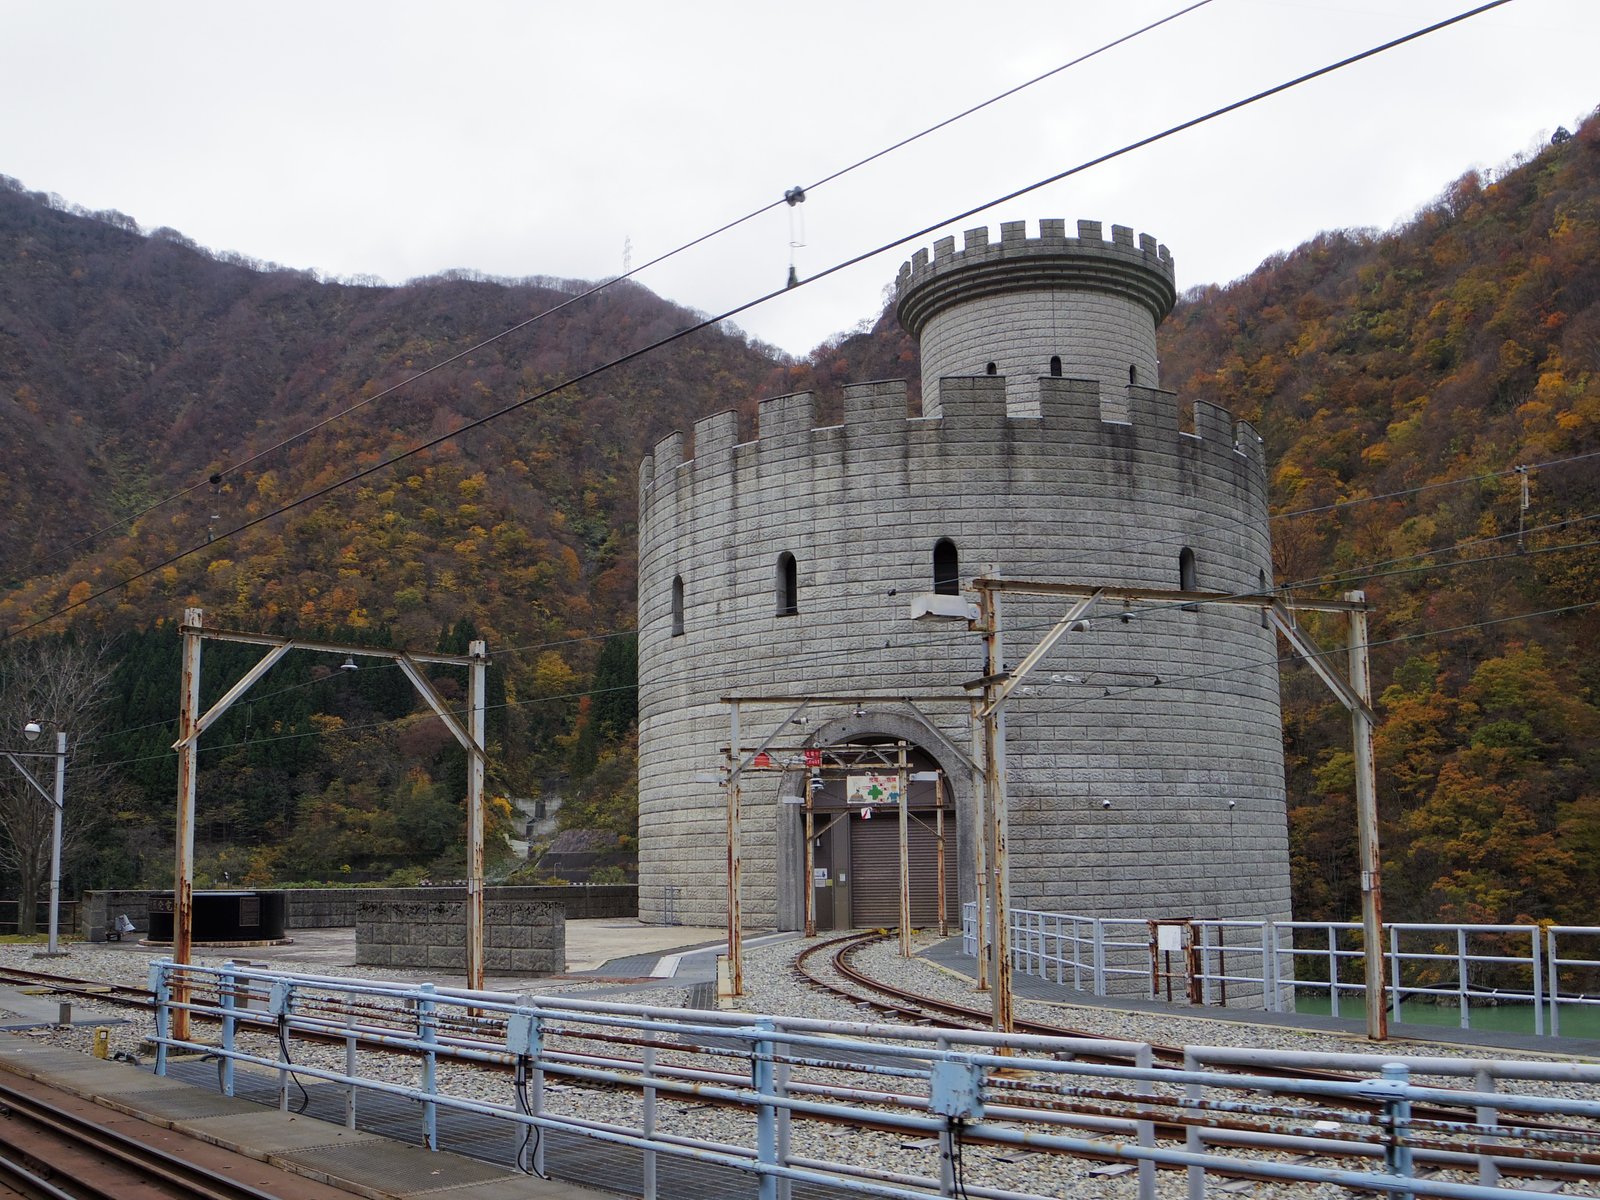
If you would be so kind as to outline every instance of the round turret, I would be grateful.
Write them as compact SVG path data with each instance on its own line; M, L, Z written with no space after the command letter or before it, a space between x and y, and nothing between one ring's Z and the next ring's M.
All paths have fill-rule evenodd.
M898 315L923 344L923 409L913 417L903 381L846 386L839 421L821 422L809 393L763 400L754 431L730 411L703 420L664 439L640 465L639 570L639 915L647 921L717 924L725 917L728 746L768 760L741 778L744 917L749 928L800 928L809 901L820 929L897 923L900 842L892 812L864 800L906 776L914 923L934 921L941 847L950 914L976 894L981 790L967 684L985 671L984 644L964 622L914 621L908 599L927 593L958 618L975 575L1070 585L1102 595L1007 704L1007 779L1011 897L1016 907L1101 917L1289 917L1289 870L1275 639L1254 608L1206 603L1141 603L1116 589L1248 593L1266 589L1271 571L1266 462L1256 433L1205 401L1180 422L1177 397L1156 387L1155 329L1175 300L1172 259L1153 239L1083 221L1069 240L1062 221L1043 221L1034 240L1019 222L917 253L899 274ZM1016 664L1063 613L1061 598L1009 594L1004 601L1005 660Z
M1111 242L1102 240L1100 222L1079 221L1077 238L1066 238L1063 220L1043 220L1040 238L1027 239L1023 222L1003 223L999 243L989 241L987 228L967 231L961 251L950 237L936 242L932 258L923 250L902 266L897 282L896 313L903 327L920 341L925 415L941 413L938 381L944 377L988 374L1008 377L1011 415L1037 415L1037 378L1053 376L1097 381L1107 394L1130 385L1158 387L1155 328L1175 304L1174 265L1166 249L1146 234L1136 242L1131 228L1113 225Z

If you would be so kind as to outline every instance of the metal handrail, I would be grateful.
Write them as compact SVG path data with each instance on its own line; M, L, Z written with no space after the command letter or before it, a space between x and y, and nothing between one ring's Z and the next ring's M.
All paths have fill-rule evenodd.
M966 1140L1120 1160L1137 1166L1139 1200L1154 1200L1156 1166L1187 1168L1192 1196L1203 1195L1208 1177L1235 1173L1406 1197L1421 1191L1462 1200L1491 1200L1501 1163L1596 1179L1600 1173L1550 1137L1498 1121L1499 1111L1600 1119L1600 1099L1575 1098L1566 1085L1600 1086L1600 1064L1320 1055L1319 1063L1354 1073L1350 1079L1288 1079L1275 1071L1298 1060L1293 1054L1190 1048L1184 1068L1158 1067L1148 1043L873 1024L453 991L431 986L300 976L228 963L218 969L159 960L149 970L156 1011L157 1074L166 1075L173 1051L202 1051L218 1058L222 1091L231 1096L238 1063L278 1072L280 1105L287 1107L292 1075L345 1088L347 1123L354 1127L357 1095L371 1093L417 1102L425 1145L440 1149L439 1111L471 1113L532 1130L555 1130L641 1151L646 1198L655 1198L655 1158L666 1154L749 1173L762 1200L775 1200L792 1183L902 1200L967 1193L1005 1200L1044 1200L1040 1194L974 1186L953 1171ZM848 1162L792 1154L792 1126L813 1120L934 1139L938 1174L911 1174L916 1162L903 1157L893 1172L859 1156ZM588 1083L637 1089L644 1098L638 1125L600 1121L566 1109L544 1083L551 1071ZM730 1106L742 1113L716 1140L658 1129L655 1106L662 1095ZM1413 1146L1410 1105L1443 1102L1478 1108L1478 1125L1461 1124L1462 1135L1489 1131L1456 1147ZM441 1058L512 1067L516 1083L506 1104L475 1097L461 1073L436 1070ZM406 1085L363 1073L356 1045L416 1056L419 1081ZM291 1038L348 1038L343 1068L290 1059ZM1152 1112L1156 1100L1196 1118L1182 1149L1158 1142ZM1124 1115L1072 1108L1073 1092L1110 1087L1142 1100ZM245 1013L277 1025L277 1046L251 1052L237 1043ZM178 1012L221 1024L218 1045L177 1037L173 1031ZM1480 1183L1418 1179L1425 1167L1476 1164ZM1413 1084L1411 1075L1470 1077L1472 1090L1449 1091ZM1331 1132L1327 1115L1340 1103L1379 1105L1381 1122L1359 1107ZM1242 1127L1229 1113L1269 1110L1286 1120ZM1313 1116L1318 1118L1320 1161L1301 1154ZM1325 1165L1336 1153L1371 1162L1372 1170ZM1244 1071L1222 1072L1217 1065L1239 1053ZM532 1166L548 1174L541 1137ZM1540 1094L1540 1083L1562 1083L1565 1094ZM656 1048L676 1043L673 1055L657 1059ZM1517 1081L1514 1095L1497 1088Z
M1600 927L1541 924L1465 924L1398 922L1386 925L1391 1019L1403 1021L1407 1001L1456 1006L1460 1028L1470 1028L1474 1009L1486 1005L1525 1004L1531 1010L1533 1033L1559 1035L1561 1007L1600 1006ZM1354 922L1248 920L1235 918L1185 920L1196 961L1184 967L1185 994L1197 994L1201 1003L1223 1005L1244 1000L1273 1012L1290 1008L1299 993L1327 996L1331 1015L1341 1016L1341 1001L1364 994L1362 926ZM1152 922L1145 918L1105 918L1014 908L1011 913L1013 969L1099 996L1116 993L1158 998L1151 979ZM962 910L963 948L969 955L976 951L975 905L968 903ZM1499 971L1502 982L1476 982L1485 971ZM1486 937L1503 944L1483 946ZM1587 977L1591 986L1573 989ZM1135 987L1117 980L1139 980Z

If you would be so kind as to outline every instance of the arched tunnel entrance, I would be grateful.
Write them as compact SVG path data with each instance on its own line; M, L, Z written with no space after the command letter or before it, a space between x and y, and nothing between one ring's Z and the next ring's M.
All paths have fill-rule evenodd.
M804 888L811 888L817 931L883 926L896 927L900 924L900 852L899 789L902 775L906 785L908 877L912 927L937 928L942 914L951 928L958 928L963 863L960 854L963 798L969 790L964 775L954 780L932 751L902 735L848 731L845 739L810 749L807 768L790 772L784 782L784 874L793 884L783 889L795 902L787 927L804 928ZM805 855L809 826L811 855Z

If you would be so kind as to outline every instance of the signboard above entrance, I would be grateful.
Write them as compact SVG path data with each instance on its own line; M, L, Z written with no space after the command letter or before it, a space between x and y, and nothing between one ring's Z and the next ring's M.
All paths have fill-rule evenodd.
M900 784L898 776L893 774L849 774L847 778L847 803L854 805L898 804L900 799Z

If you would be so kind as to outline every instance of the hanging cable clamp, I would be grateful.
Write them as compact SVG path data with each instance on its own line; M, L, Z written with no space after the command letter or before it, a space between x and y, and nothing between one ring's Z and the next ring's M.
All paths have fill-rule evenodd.
M791 208L806 201L806 195L804 189L798 185L784 192L784 199Z

